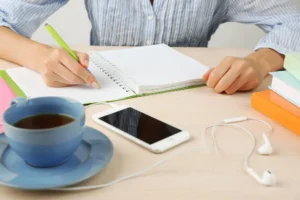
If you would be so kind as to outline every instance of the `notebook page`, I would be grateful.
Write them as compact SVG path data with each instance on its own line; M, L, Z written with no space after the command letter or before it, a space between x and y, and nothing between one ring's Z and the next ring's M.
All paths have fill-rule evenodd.
M147 46L121 50L114 50L102 52L98 52L99 54L119 68L126 76L130 78L134 81L137 86L162 86L170 84L186 82L192 80L201 80L203 75L209 69L197 61L189 57L184 55L177 51L163 44L159 45Z
M106 75L99 70L97 66L90 61L89 69L96 78L100 84L100 88L98 89L92 88L88 86L76 86L61 88L52 88L45 85L41 75L24 67L20 68L15 68L7 70L8 75L13 79L20 88L27 96L32 97L55 96L67 97L75 99L84 104L89 103L104 101L109 101L116 100L136 95L130 90L125 90L119 86Z

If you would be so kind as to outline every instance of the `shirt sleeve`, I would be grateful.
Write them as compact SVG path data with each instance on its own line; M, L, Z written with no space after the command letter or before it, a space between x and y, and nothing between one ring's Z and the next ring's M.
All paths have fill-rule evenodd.
M14 31L26 37L30 38L32 35L43 22L45 20L52 14L68 2L68 0L0 0L0 26L4 26L9 28Z
M259 42L256 46L255 50L262 48L269 48L273 49L282 54L293 52L300 52L300 12L297 6L296 0L228 0L227 21L255 24L267 33Z

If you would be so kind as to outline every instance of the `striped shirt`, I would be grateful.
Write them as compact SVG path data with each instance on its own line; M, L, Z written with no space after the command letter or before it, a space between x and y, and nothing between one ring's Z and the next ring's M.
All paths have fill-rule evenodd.
M170 46L199 47L206 47L212 35L217 29L220 24L227 22L238 22L257 25L267 33L256 45L255 49L264 48L272 48L279 52L284 54L289 52L300 51L300 13L294 0L155 0L152 6L149 0L85 0L85 4L92 27L90 41L91 45L112 46L138 46L164 43ZM30 38L37 28L52 14L67 3L69 0L0 0L0 26L6 26L18 33ZM251 35L251 32L246 38Z

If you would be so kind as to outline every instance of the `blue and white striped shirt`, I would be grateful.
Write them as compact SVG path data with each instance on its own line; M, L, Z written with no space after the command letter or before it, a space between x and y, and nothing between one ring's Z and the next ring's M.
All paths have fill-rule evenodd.
M170 46L177 46L206 47L212 35L216 30L220 24L227 22L237 22L253 24L258 26L268 33L260 40L255 49L264 48L272 48L281 53L286 53L294 51L300 52L300 13L296 6L295 0L155 0L152 6L149 0L85 0L85 5L92 25L90 45L137 46L164 43ZM6 26L19 33L27 37L31 37L35 30L52 14L67 3L69 0L0 0L0 26Z

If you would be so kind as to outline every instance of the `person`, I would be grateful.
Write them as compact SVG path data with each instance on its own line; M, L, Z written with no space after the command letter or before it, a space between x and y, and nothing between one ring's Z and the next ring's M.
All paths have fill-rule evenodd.
M112 46L138 46L164 43L170 46L193 47L206 47L210 39L220 24L227 22L236 22L256 25L268 33L258 43L251 54L243 58L228 56L205 74L203 78L207 81L207 86L219 93L224 92L228 94L232 94L238 91L246 91L256 88L269 72L278 70L283 67L284 58L286 53L300 51L300 16L295 0L171 0L85 0L85 4L92 27L90 36L91 45ZM70 85L87 83L97 88L95 77L83 69L88 66L88 55L77 52L80 58L80 64L76 63L66 51L30 40L30 38L37 28L52 14L66 4L69 0L0 0L0 58L25 66L40 73L49 87L62 87ZM244 38L250 37L251 33Z

